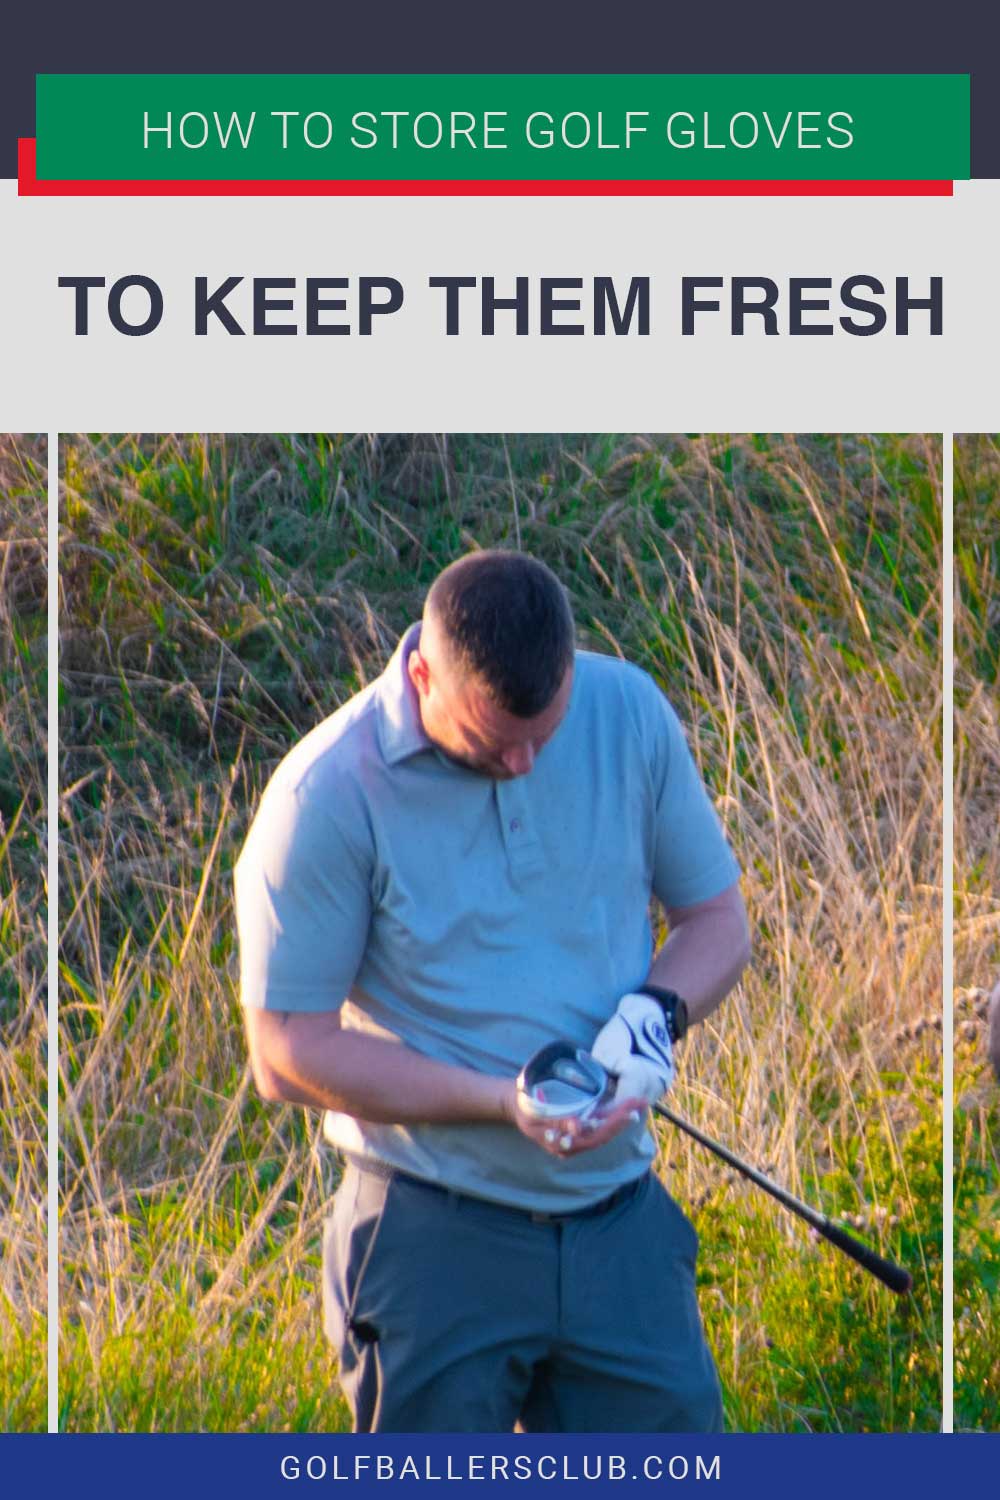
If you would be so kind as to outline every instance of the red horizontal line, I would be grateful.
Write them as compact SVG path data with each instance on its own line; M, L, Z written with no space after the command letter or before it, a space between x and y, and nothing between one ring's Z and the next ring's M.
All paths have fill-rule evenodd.
M579 196L628 197L730 197L745 196L836 197L851 196L882 197L951 197L954 183L940 180L915 181L701 180L642 180L620 181L592 180L432 180L169 180L38 180L36 173L36 142L30 137L18 141L18 179L20 196L284 197L453 196L505 197L510 196L556 197Z

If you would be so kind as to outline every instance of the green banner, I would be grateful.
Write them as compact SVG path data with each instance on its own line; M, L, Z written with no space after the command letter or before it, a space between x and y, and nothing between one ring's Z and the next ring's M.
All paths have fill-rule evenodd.
M37 173L40 180L402 180L539 181L742 180L951 180L969 177L969 76L965 75L78 75L39 75L36 95Z

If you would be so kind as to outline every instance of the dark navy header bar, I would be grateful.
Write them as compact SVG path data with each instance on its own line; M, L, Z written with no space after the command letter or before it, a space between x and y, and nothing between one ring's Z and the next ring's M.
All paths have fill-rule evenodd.
M681 73L967 73L971 79L972 176L1000 177L1000 65L995 8L957 0L925 17L911 2L872 6L869 0L843 0L831 11L805 9L795 0L775 0L766 7L650 7L645 0L621 0L614 6L544 7L531 0L511 0L499 11L480 11L461 0L438 0L430 8L391 0L378 7L318 6L306 0L285 0L278 15L259 0L248 0L239 8L206 6L202 0L176 0L162 19L138 20L132 0L110 0L96 8L62 4L12 8L6 17L0 63L0 176L16 176L16 139L35 136L35 75L50 73L218 73L327 71L341 73L634 73L638 71Z

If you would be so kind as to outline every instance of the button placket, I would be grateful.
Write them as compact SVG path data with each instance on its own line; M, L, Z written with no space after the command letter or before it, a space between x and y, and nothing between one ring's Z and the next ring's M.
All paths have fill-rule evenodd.
M541 864L541 845L535 835L528 802L519 778L506 782L495 783L496 800L501 832L511 871L522 873Z

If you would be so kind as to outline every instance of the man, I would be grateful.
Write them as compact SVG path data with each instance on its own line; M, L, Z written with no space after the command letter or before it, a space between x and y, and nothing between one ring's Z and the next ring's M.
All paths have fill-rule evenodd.
M1000 1082L1000 981L998 981L991 995L989 1013L988 1052L996 1077Z
M268 787L236 870L242 993L253 1074L263 1096L326 1109L326 1136L348 1160L324 1239L324 1310L358 1431L714 1431L722 1425L718 1382L695 1304L695 1231L649 1171L655 1148L643 1115L673 1079L671 1032L704 1018L734 985L749 957L747 927L736 867L672 711L647 675L616 659L575 651L573 620L563 587L541 563L517 553L478 552L444 570L383 675L305 738L282 763ZM597 1121L535 1121L520 1105L514 1079L529 1056L555 1038L592 1050L621 1079L613 1103ZM654 960L648 913L651 892L666 906L671 934Z

